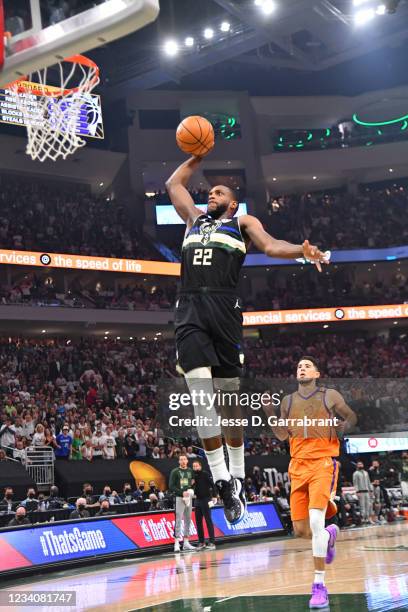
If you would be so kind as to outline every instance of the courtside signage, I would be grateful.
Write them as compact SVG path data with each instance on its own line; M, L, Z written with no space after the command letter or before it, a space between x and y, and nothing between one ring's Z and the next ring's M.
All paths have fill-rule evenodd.
M4 572L49 564L56 565L70 560L101 557L102 556L173 544L174 540L174 512L170 511L97 520L66 522L62 524L49 524L0 532L0 572ZM215 529L215 536L219 538L268 532L281 531L283 527L274 506L270 504L255 503L248 506L248 516L242 523L242 527L229 525L225 520L222 507L213 508L212 513ZM192 541L198 540L194 511L189 536ZM209 533L204 529L207 538Z

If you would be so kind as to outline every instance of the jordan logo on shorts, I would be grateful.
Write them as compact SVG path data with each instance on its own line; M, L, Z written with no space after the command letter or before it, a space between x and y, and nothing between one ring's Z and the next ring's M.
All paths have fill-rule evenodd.
M237 297L236 303L234 307L235 308L240 308L240 305L239 300Z

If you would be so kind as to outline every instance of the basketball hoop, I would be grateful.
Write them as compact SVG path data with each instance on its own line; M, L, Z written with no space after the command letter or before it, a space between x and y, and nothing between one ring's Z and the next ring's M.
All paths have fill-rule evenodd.
M34 160L44 161L48 159L55 161L61 157L65 159L87 143L79 134L79 127L93 105L92 91L99 82L99 68L93 61L83 55L76 55L62 60L56 66L58 85L47 85L47 75L54 74L54 68L38 69L25 78L15 81L7 86L8 95L12 96L18 109L23 115L23 119L27 129L28 142L26 152Z

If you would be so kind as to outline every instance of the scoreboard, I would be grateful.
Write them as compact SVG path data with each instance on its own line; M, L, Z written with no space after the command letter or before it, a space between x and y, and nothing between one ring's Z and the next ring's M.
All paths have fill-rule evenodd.
M69 99L60 101L50 97L45 112L43 106L39 102L38 96L31 92L16 94L22 97L23 107L16 103L15 94L9 90L0 89L0 123L18 125L23 127L29 125L40 128L46 122L53 122L53 109L56 104L66 104L65 110L69 113L69 109L70 103ZM78 117L76 133L80 136L102 139L104 138L104 130L100 95L86 93L81 96L81 107Z

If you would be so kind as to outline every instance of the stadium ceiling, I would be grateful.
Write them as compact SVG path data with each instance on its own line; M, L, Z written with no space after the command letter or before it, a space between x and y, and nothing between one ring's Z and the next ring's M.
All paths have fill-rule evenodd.
M105 76L105 84L115 97L133 89L147 89L167 86L200 89L200 82L195 86L194 76L202 75L201 90L210 88L205 76L211 77L210 67L215 67L219 76L228 82L234 78L242 84L247 74L254 73L258 75L276 70L295 76L315 75L385 48L397 49L408 42L408 0L399 0L397 14L387 14L362 27L356 27L353 18L353 0L274 0L277 9L269 16L265 16L253 0L161 0L161 12L157 21L143 30L94 52L102 66ZM180 53L172 57L165 57L163 47L167 39L178 40ZM223 20L231 24L230 31L220 35L220 24ZM210 41L202 38L204 28L212 28L214 34ZM189 35L195 43L188 49L184 42ZM226 88L236 88L227 84ZM268 88L265 83L265 95Z

